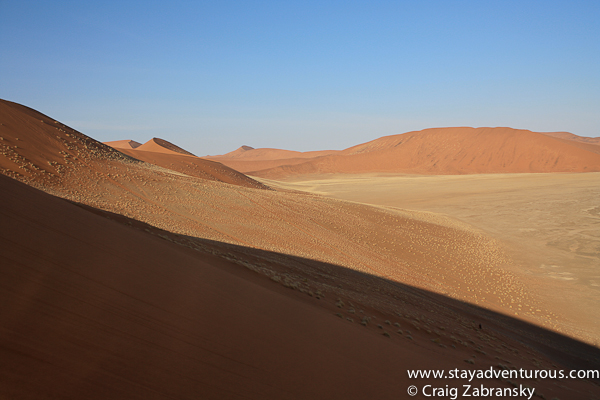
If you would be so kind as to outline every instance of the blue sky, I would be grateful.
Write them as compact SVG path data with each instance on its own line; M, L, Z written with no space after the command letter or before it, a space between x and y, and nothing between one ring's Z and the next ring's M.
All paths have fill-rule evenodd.
M387 135L439 126L507 126L538 131L567 131L584 136L600 136L600 1L592 1L225 1L105 1L101 2L0 0L0 98L26 104L101 141L131 139L144 142L152 137L162 137L200 155L225 153L243 145L301 150L340 149Z

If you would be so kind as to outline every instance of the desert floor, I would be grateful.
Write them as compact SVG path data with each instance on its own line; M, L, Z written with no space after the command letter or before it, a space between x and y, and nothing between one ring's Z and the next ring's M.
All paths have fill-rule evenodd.
M600 335L600 173L561 173L557 174L492 174L436 176L388 174L326 174L288 178L284 181L260 180L272 186L315 193L334 198L382 206L440 213L469 224L500 240L513 261L505 267L526 281L529 289L535 293L554 317L544 321L537 321L545 326L598 345Z

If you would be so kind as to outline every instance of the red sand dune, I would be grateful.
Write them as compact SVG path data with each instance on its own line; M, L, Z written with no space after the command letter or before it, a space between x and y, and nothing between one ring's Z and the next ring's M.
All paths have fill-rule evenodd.
M80 169L93 170L94 160L124 159L125 156L111 148L37 111L22 105L4 100L0 100L0 166L0 171L4 174L30 183L41 184L57 183L67 171Z
M146 162L181 173L191 176L209 180L218 181L235 185L253 188L264 189L268 189L265 185L233 169L218 162L202 159L183 149L163 139L158 138L154 138L141 145L134 148L119 145L124 141L114 142L106 142L105 144L110 145L121 152L138 160ZM112 143L117 143L117 146L113 146Z
M409 348L392 345L384 338L362 329L349 329L345 322L314 305L318 300L298 299L290 290L231 262L204 252L200 253L98 215L0 175L1 259L0 312L0 397L27 399L55 398L68 399L147 399L151 398L204 399L225 399L369 398L375 392L378 398L395 398L399 380L406 380L402 369L409 359L416 368L429 364L423 356L436 354L413 345Z
M203 158L219 160L224 159L251 160L262 160L260 161L269 160L287 159L306 158L312 158L336 153L339 151L330 150L302 152L269 148L263 148L255 149L249 146L241 146L241 147L232 152L216 156L207 156Z
M127 158L122 153L178 172L205 179L223 182L236 185L255 188L266 188L264 185L230 168L216 162L204 160L192 155L183 155L186 151L161 139L153 139L147 143L136 148L117 147L117 151L49 117L27 107L0 99L0 155L0 171L6 175L21 179L26 179L31 183L56 182L63 173L80 168L96 171L95 160L116 159ZM134 141L119 141L116 146L134 145ZM139 151L143 148L152 148L158 152Z
M143 151L157 152L169 154L175 154L193 156L195 157L195 155L163 139L157 138L153 138L142 145L136 148L136 150Z
M464 303L468 302L504 312L503 305L516 301L525 308L537 306L522 282L501 267L508 261L496 242L476 231L436 215L377 208L297 193L254 189L173 173L130 158L26 107L4 102L0 106L2 136L1 173L72 201L55 197L0 175L0 385L0 397L32 399L177 398L246 398L259 399L314 398L400 398L409 384L424 384L407 379L407 368L486 368L503 366L532 369L589 368L600 364L598 349L527 323ZM554 382L525 380L516 382L536 387L548 398L591 398L599 389L594 382L567 379ZM61 167L42 172L38 166L55 157ZM506 380L493 380L493 386L512 387ZM457 385L457 380L439 380L431 383ZM490 380L475 380L475 384L490 384ZM535 315L551 319L544 310Z
M242 146L235 151L219 156L207 156L202 158L218 161L238 171L245 173L251 171L273 168L284 165L293 165L303 163L310 159L338 153L338 151L332 150L301 152L268 148L255 149L248 146Z
M276 179L298 174L386 172L428 174L518 173L543 172L583 172L600 171L600 146L580 141L558 138L551 135L509 128L461 128L437 128L384 137L329 155L308 160L302 163L292 163L266 168L260 168L265 164L255 164L256 170L251 172L252 165L247 164L243 171L256 176ZM229 166L230 161L223 158L222 162Z
M107 145L117 149L134 149L142 145L141 143L131 140L121 140L117 141L103 142Z
M253 188L266 189L267 187L261 183L233 169L218 162L203 159L195 156L191 156L168 152L152 151L142 151L141 148L133 149L119 149L121 152L139 160L191 176L209 180L218 181L235 185Z
M542 133L546 135L557 138L575 141L589 144L600 145L600 137L583 137L567 132L550 132L546 133Z
M130 399L296 399L300 398L355 399L398 399L410 384L458 385L456 380L408 380L406 369L471 369L463 360L475 360L477 368L486 369L499 364L531 369L548 368L591 368L598 351L568 339L556 337L536 351L539 338L553 337L551 333L465 306L418 290L391 285L377 279L365 280L350 271L345 278L330 265L301 262L307 277L317 273L320 279L341 279L350 294L378 286L371 299L379 302L402 298L402 316L385 313L347 297L319 300L283 286L242 266L266 259L251 249L239 251L216 244L197 246L177 244L179 238L141 223L57 198L0 175L0 260L0 327L0 397L30 399L50 398L75 399L125 398ZM596 384L583 380L561 380L557 383L512 379L518 383L538 388L536 393L567 398L588 398L599 390ZM509 388L507 381L475 379L469 384ZM437 343L452 343L446 336L436 339L439 329L457 336L455 349ZM384 320L400 321L409 338L397 333ZM284 266L299 262L280 254L274 260ZM372 320L364 327L349 320L368 315ZM474 338L480 352L475 355L468 338ZM381 334L387 330L393 333L389 338ZM477 329L477 323L483 323L484 331ZM432 337L425 329L435 329Z

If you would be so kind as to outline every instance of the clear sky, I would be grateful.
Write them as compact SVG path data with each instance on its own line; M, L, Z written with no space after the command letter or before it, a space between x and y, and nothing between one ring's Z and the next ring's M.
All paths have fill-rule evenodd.
M440 126L507 126L538 131L567 131L584 136L600 136L600 1L507 1L350 1L128 1L54 1L0 0L0 98L28 105L101 141L132 139L143 142L153 137L165 138L199 155L226 153L242 145L300 150L341 149L386 135Z

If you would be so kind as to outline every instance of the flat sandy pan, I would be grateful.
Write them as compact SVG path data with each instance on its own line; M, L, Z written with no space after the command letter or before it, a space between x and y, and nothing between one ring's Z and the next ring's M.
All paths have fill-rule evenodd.
M549 321L591 341L600 340L600 173L562 173L558 174L492 174L437 176L382 174L326 174L298 177L283 182L263 181L273 186L312 192L334 198L385 206L442 213L472 225L501 240L514 261L511 270L528 279L530 286L543 298L556 315L555 321Z

